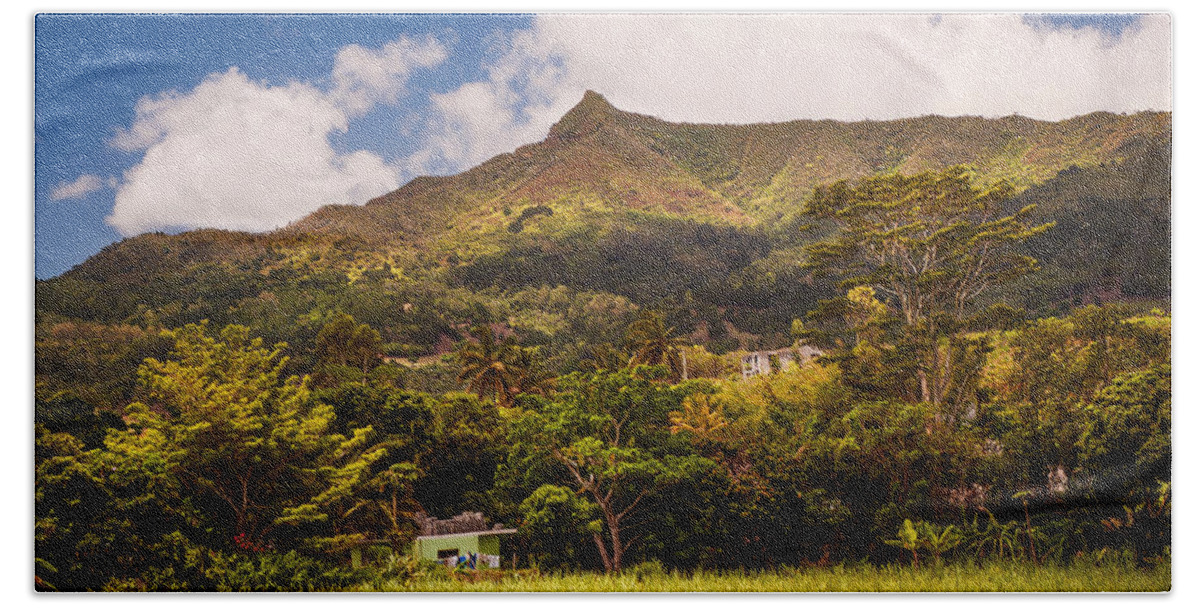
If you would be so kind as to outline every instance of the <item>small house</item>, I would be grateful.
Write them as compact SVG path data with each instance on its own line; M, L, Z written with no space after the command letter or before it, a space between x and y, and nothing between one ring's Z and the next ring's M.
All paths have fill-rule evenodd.
M444 521L418 513L417 522L421 532L414 541L413 554L423 560L437 561L454 568L460 563L476 568L499 568L501 557L501 537L517 533L516 529L507 529L498 524L488 529L482 513L464 513Z

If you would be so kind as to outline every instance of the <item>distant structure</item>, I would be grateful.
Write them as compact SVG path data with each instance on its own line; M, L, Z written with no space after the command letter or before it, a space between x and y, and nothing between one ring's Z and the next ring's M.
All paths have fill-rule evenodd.
M517 533L516 529L505 529L499 523L489 529L481 512L465 512L444 521L419 512L414 518L419 528L419 534L414 542L413 553L420 559L440 562L451 568L461 565L471 568L500 568L500 537Z
M823 354L820 349L806 345L801 345L796 347L767 351L759 351L748 353L741 357L742 379L748 379L754 376L776 372L787 371L792 365L801 366L810 360Z
M419 536L435 536L470 532L483 531L488 529L485 518L481 512L465 512L447 519L439 519L422 512L414 514L414 519L419 529Z

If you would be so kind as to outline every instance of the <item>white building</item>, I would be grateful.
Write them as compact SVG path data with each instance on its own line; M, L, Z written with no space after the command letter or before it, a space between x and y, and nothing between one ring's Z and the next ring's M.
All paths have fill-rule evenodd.
M786 371L793 365L803 365L812 359L823 354L821 350L807 345L801 345L797 347L767 351L759 351L748 353L741 357L741 363L743 380L761 374L768 374L774 371Z

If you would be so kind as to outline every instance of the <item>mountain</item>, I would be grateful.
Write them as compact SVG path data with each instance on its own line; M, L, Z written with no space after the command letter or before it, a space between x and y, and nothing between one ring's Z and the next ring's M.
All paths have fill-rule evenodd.
M1028 253L1042 262L1043 270L1013 285L1010 293L1023 291L1021 302L1030 309L1046 303L1075 304L1108 300L1139 299L1169 302L1171 291L1171 142L1169 136L1160 138L1135 137L1123 142L1117 151L1119 159L1084 167L1072 165L1044 182L1032 186L1011 201L1014 208L1030 204L1037 205L1038 220L1055 222L1055 228L1028 243Z
M1124 160L1128 141L1170 138L1169 113L1121 115L1099 112L1059 122L1048 122L1013 116L997 119L931 116L889 121L840 122L831 120L743 125L676 124L616 109L599 94L591 91L550 130L545 140L496 157L462 174L445 177L422 177L363 206L326 207L285 230L289 233L337 233L357 236L375 242L437 234L448 223L478 231L497 225L503 211L542 205L577 213L633 210L696 218L711 222L751 226L794 214L815 184L891 171L910 173L960 164L977 166L981 180L1007 179L1021 189L1046 181L1071 166L1086 167Z
M802 245L820 234L799 231L804 202L816 184L889 172L909 173L961 164L972 165L980 182L1008 179L1020 192L1014 203L1037 202L1042 217L1060 225L1030 247L1046 269L1011 295L1029 308L1043 310L1097 299L1169 299L1171 114L1156 112L1121 115L1099 112L1052 123L1016 116L998 118L929 116L887 121L804 120L752 125L680 124L617 109L601 95L590 91L538 142L504 153L458 175L418 178L361 206L328 206L276 232L255 234L203 229L174 236L146 234L115 243L64 275L37 284L38 318L169 326L200 319L251 324L265 335L291 341L306 339L293 325L317 322L338 309L377 326L396 352L423 354L444 350L470 322L505 323L536 343L611 340L633 306L664 307L679 330L719 350L782 341L790 324L831 291L798 271Z

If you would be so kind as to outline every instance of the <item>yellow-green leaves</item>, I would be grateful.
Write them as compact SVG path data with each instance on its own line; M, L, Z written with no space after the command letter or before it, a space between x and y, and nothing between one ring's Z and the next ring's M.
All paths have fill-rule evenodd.
M259 543L278 522L320 518L302 503L323 490L322 460L344 445L344 438L327 432L334 415L331 407L310 402L307 382L295 376L280 380L286 358L281 355L283 344L269 350L243 326L230 325L214 337L204 323L167 332L176 341L171 357L163 361L148 359L138 373L150 403L134 403L128 407L129 432L112 434L106 444L113 458L141 470L158 471L166 482L181 484L207 504L209 521L233 527L232 532Z
M936 563L940 563L942 555L958 546L963 541L963 534L953 525L948 525L944 527L924 521L915 523L906 518L897 533L897 538L883 540L886 544L902 548L911 552L914 568L919 562L919 552L927 553L933 557Z

